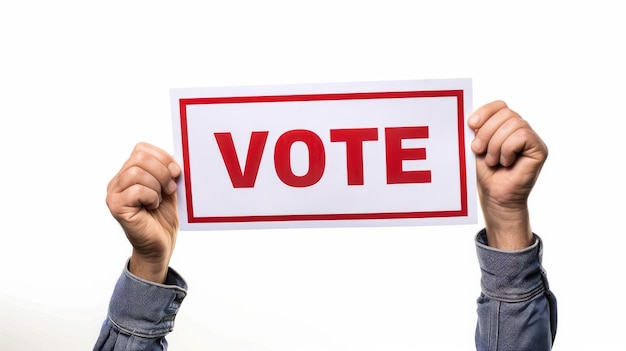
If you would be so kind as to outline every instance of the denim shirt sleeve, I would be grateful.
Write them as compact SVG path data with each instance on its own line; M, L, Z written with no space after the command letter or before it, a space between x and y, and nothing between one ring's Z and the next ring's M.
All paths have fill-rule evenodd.
M183 300L187 293L187 285L181 276L173 269L169 269L165 284L158 284L141 279L128 271L128 263L117 282L110 301L108 315L102 326L100 333L93 350L98 351L123 351L167 350L167 343L165 336L173 330L175 317Z
M488 246L484 228L476 237L476 245L481 275L481 294L477 301L478 322L475 335L476 347L478 351L521 351L528 350L539 351L551 349L556 335L556 299L549 288L546 274L541 264L542 258L542 242L539 236L535 235L535 243L527 248L515 251L503 251Z

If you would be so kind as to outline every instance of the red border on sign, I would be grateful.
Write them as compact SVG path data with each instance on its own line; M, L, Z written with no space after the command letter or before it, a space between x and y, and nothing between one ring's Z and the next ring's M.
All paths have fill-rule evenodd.
M463 90L431 90L427 91L406 91L314 94L252 96L185 98L179 99L185 190L188 223L227 223L260 222L313 221L330 220L356 220L401 219L434 218L449 217L463 217L468 215L468 202L465 154L464 113ZM192 187L190 171L188 143L187 106L191 105L214 104L257 103L338 100L386 99L405 98L431 98L434 97L457 97L457 114L458 148L460 171L460 202L462 207L458 210L435 211L399 212L353 213L303 214L269 215L195 217L193 209Z

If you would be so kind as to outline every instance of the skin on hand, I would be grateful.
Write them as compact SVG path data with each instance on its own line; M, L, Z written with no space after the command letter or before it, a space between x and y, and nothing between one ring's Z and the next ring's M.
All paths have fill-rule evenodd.
M548 154L548 148L538 135L520 115L513 111L502 101L494 101L477 109L468 120L468 125L476 132L471 147L476 156L476 169L479 197L485 221L488 245L503 250L517 250L530 246L534 241L530 224L527 202L530 194Z
M138 143L125 163L119 171L108 184L106 202L112 215L120 224L133 248L129 266L130 272L144 279L162 284L166 278L169 262L174 250L178 226L176 190L176 179L182 172L173 157L165 151L147 143Z

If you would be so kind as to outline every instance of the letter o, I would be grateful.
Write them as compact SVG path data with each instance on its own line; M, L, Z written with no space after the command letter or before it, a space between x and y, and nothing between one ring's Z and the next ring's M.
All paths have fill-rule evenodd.
M294 187L307 187L315 184L322 178L325 168L325 151L322 140L316 133L308 130L292 130L286 132L279 137L276 143L274 153L274 162L277 175L284 184ZM294 174L291 165L291 147L296 142L303 142L307 145L309 160L307 173L301 176Z

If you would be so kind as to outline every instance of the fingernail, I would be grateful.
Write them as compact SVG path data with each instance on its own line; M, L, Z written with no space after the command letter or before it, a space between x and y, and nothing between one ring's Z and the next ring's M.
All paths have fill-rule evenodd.
M167 192L170 194L176 191L177 185L175 181L171 180L169 181L167 188Z
M480 119L480 117L478 115L474 114L470 116L468 120L468 124L471 126L475 126L479 123Z
M472 150L476 151L474 152L478 152L481 150L482 144L481 140L478 138L474 138L474 139L471 144Z
M180 174L181 170L179 166L175 163L173 162L168 165L168 168L172 175L177 176Z

